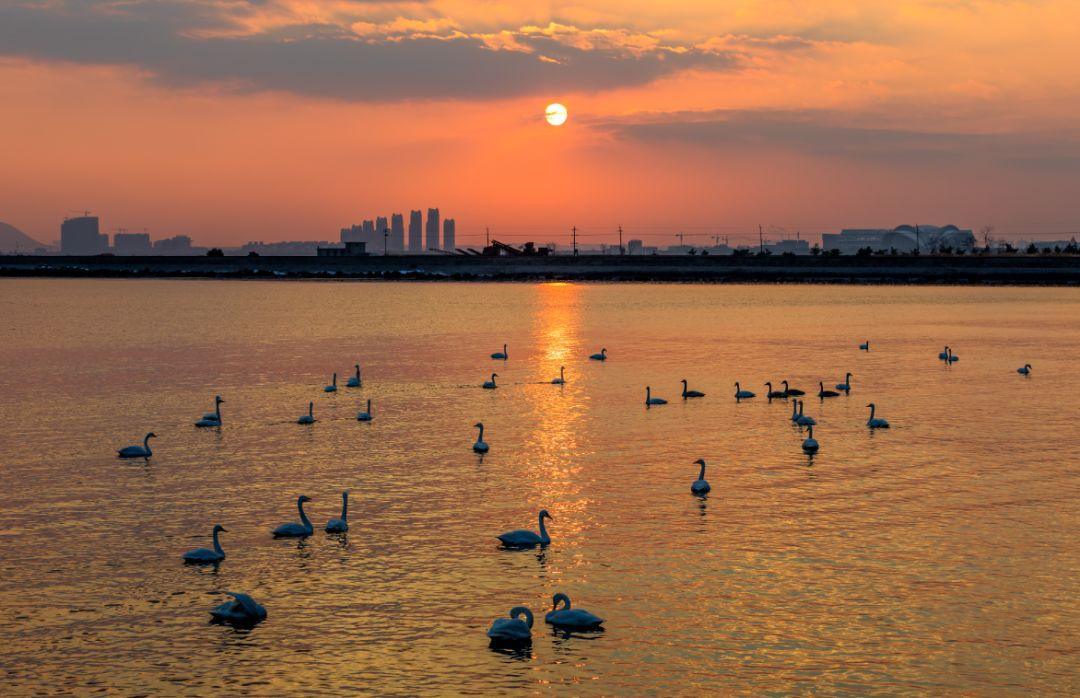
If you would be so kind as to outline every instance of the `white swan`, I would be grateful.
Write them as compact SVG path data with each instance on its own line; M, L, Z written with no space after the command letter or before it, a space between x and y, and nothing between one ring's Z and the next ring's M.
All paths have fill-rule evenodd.
M561 593L556 593L553 597L553 609L545 615L545 621L555 626L568 629L583 630L598 629L604 620L583 609L573 609L568 595ZM559 607L561 601L564 607Z
M337 374L335 371L332 378L332 384L325 386L323 390L328 393L337 391Z
M1025 364L1023 367L1016 369L1018 374L1024 375L1028 375L1031 373L1032 367L1030 364Z
M509 617L495 619L487 633L493 643L524 643L531 641L531 631L534 620L533 615L529 609L523 606L517 606L510 610ZM524 616L525 620L521 620L517 616Z
M849 394L851 387L850 382L850 378L854 375L848 371L845 376L845 380L843 383L839 383L835 385L836 389L844 392Z
M348 507L348 490L342 492L342 510L340 518L334 518L329 520L324 528L327 533L344 533L348 531L347 515Z
M497 387L495 380L497 373L492 373L490 381L486 381L482 384L482 388L487 389L496 389Z
M540 511L538 516L539 522L539 535L533 531L521 529L507 532L497 536L505 547L533 547L537 545L546 545L550 543L551 539L546 529L544 522L544 518L553 519L546 509Z
M802 444L802 448L806 453L811 454L816 453L819 449L819 444L813 437L813 427L812 425L808 427L808 436Z
M869 351L869 341L867 340L863 343L859 345L859 349L865 351Z
M298 424L306 425L307 424L312 424L316 421L313 415L313 402L309 402L309 410L308 414L300 416L297 420Z
M473 445L474 452L479 453L486 453L490 450L488 444L483 440L484 428L483 423L479 422L474 425L474 427L479 429L478 437L476 441Z
M215 525L212 532L213 545L213 549L201 548L188 551L183 554L183 559L186 563L199 564L207 564L220 562L225 559L225 553L222 548L219 541L219 532L227 532L223 526L219 525Z
M943 350L944 351L939 352L939 357L938 355L939 360L947 360L949 355L950 349L948 345L946 345Z
M361 373L361 369L359 364L355 364L355 375L351 377L347 380L346 387L362 387Z
M839 397L839 393L835 391L831 390L826 390L822 381L819 381L819 392L818 394L819 398Z
M798 407L798 415L795 421L799 426L809 426L816 425L816 420L812 417L803 414L804 405L804 401L800 400L797 401Z
M560 385L565 384L564 371L564 366L560 366L560 373L559 377L551 380L551 384Z
M787 396L802 396L806 394L803 390L795 388L790 388L787 380L783 380L782 383L784 387L784 391Z
M233 599L218 606L211 611L212 621L240 625L252 625L261 621L267 617L267 613L264 607L254 601L249 595L235 592L224 592Z
M866 406L870 408L870 417L867 422L867 426L872 429L879 428L889 428L890 426L887 420L875 417L876 406L874 403L870 403Z
M698 479L693 482L691 486L691 491L695 494L704 494L710 491L711 487L707 480L705 480L705 473L706 463L702 458L693 463L701 465Z
M156 438L156 433L150 432L144 437L144 441L141 447L136 445L123 448L118 451L118 458L148 458L153 455L149 445L149 438Z
M224 401L218 394L215 398L215 411L205 413L199 420L195 422L195 426L200 427L210 427L221 426L221 417L220 406Z
M738 399L744 399L756 397L754 392L746 390L742 390L738 381L735 384L736 390L735 397L738 401Z
M767 398L771 400L772 399L786 399L788 396L786 392L781 390L774 390L771 382L767 382L764 384L767 388Z
M358 421L368 422L373 420L372 405L371 399L368 399L367 402L366 410L358 413L357 418Z
M663 405L668 404L666 400L662 398L653 398L651 395L651 387L647 386L646 391L646 400L645 402L646 406L659 405Z
M495 352L490 355L492 359L503 360L508 360L508 347L504 343L502 352Z
M589 356L589 360L606 361L607 356L606 355L606 348L602 348L600 353L596 353Z
M705 393L695 390L688 390L688 383L686 379L682 379L681 382L683 386L682 395L683 399L693 398L697 398L704 397Z
M299 512L301 523L288 523L280 525L271 532L274 537L304 537L312 535L313 531L313 527L306 515L303 508L304 503L312 501L309 497L302 495L297 499L297 505Z

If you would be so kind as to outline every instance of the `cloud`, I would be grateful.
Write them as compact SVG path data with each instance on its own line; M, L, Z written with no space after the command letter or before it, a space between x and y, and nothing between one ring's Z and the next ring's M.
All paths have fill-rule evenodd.
M580 28L556 23L487 33L467 33L448 18L409 19L400 17L386 22L274 22L252 30L251 17L267 8L260 2L149 0L95 3L84 0L50 0L43 2L16 2L0 6L0 54L34 60L131 67L166 86L214 85L240 91L277 91L354 101L387 101L409 99L495 98L527 94L601 90L642 85L685 69L733 70L740 65L739 53L714 47L667 45L653 35L620 29Z

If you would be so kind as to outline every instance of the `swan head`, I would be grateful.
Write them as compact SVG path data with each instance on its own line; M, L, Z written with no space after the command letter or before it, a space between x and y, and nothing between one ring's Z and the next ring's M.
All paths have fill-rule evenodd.
M215 403L220 404L225 402L221 397L220 395L216 395L215 398Z
M498 375L497 373L493 373L492 376L493 381Z
M705 466L706 462L702 459L697 459L699 460L694 461L694 464Z
M541 519L546 518L550 520L553 520L553 518L546 509L539 511L539 516Z
M354 367L358 372L360 370L360 366L359 364L355 364Z
M559 606L560 602L565 603L565 608L571 608L571 602L569 597L564 593L560 592L555 594L552 599L553 603L552 610L557 610Z
M512 618L516 619L520 616L524 616L526 625L531 629L533 625L534 620L532 612L526 607L522 606L516 606L510 610L509 615Z
M483 423L481 422L476 422L478 423L474 424L474 428L483 429L484 427Z
M309 497L305 495L301 495L298 499L298 504L301 504L312 501Z
M876 407L875 403L868 403L866 406L870 408L876 408Z
M213 533L215 534L219 532L227 532L227 530L221 525L215 525L213 529Z
M146 435L145 439L154 438L156 438L156 434L154 432L150 432Z
M788 389L789 385L787 384L790 383L786 380L782 381L783 386L784 384L785 389Z

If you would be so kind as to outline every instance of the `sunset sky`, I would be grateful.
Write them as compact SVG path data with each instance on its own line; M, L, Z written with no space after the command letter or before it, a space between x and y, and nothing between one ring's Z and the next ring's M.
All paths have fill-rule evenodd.
M995 226L999 234L1051 238L1080 230L1080 4L1075 0L751 0L525 2L330 0L7 0L0 4L0 217L46 243L56 239L63 215L87 208L101 216L104 230L148 228L155 237L184 233L200 244L236 244L249 240L336 239L339 227L393 212L436 206L458 221L458 240L482 240L485 225L507 240L563 240L576 224L588 242L611 241L619 224L632 236L668 245L676 232L731 234L733 244L763 224L772 236L907 223ZM556 100L569 107L569 121L559 128L544 123L544 106Z

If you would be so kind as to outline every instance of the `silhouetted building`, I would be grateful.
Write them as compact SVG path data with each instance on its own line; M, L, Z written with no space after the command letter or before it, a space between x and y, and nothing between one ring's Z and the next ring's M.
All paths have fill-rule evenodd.
M150 237L148 233L138 233L116 232L113 237L113 246L115 254L124 255L130 255L134 256L151 254L152 248Z
M340 243L352 242L363 241L363 233L361 225L354 225L347 228L342 228L340 231Z
M450 252L454 252L456 243L456 224L455 219L444 219L443 228L443 250Z
M808 241L799 239L786 239L771 243L765 244L764 249L773 254L780 254L789 253L799 255L810 255L810 246Z
M639 239L632 239L628 241L627 248L627 254L641 254L643 249L643 241Z
M108 252L108 236L99 233L99 219L95 216L81 216L63 220L61 227L61 254L92 255Z
M302 241L292 241L265 243L260 241L250 241L241 246L238 251L242 254L247 254L254 252L261 256L316 256L318 247L322 245L330 246L330 242ZM348 230L359 229L355 226L351 229L342 229L343 236Z
M391 216L391 222L390 226L391 230L389 244L389 249L391 253L402 253L404 250L404 228L403 217L401 213L396 213Z
M425 231L426 235L425 241L427 250L439 250L439 226L440 216L438 208L429 208L427 214L426 227Z
M411 210L409 228L409 252L416 254L424 252L423 243L423 229L422 212L419 210Z
M972 230L962 230L953 225L947 225L942 227L901 225L893 229L845 229L836 234L824 233L822 237L822 248L827 251L836 249L842 254L854 254L865 248L869 248L873 251L890 251L894 249L900 252L932 252L945 248L971 250L976 242Z
M153 244L153 249L156 254L169 255L189 255L193 253L192 241L190 237L185 235L178 235L171 238L167 238L155 241Z
M366 247L366 243L362 242L347 242L342 246L338 246L318 247L316 253L317 257L355 257L367 255Z

